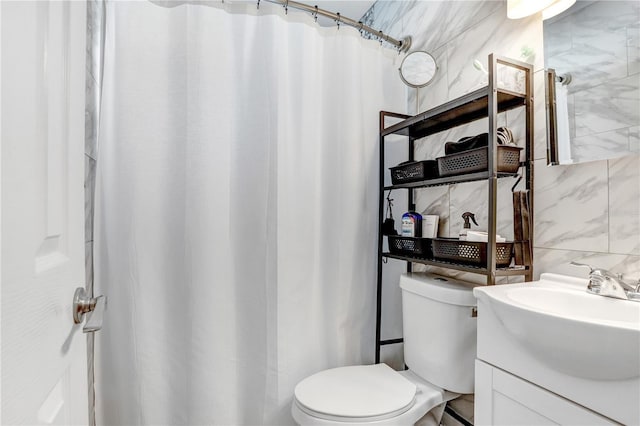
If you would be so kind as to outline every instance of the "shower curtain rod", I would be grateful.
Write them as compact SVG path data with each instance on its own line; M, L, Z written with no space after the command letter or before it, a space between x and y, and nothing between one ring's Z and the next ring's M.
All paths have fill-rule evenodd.
M316 20L318 16L323 16L334 20L338 26L342 24L348 25L357 29L361 32L365 32L371 34L379 40L384 41L394 46L401 52L407 52L411 45L411 36L406 36L401 41L391 37L364 24L360 21L356 21L352 19L343 16L339 13L334 13L314 6L310 6L306 4L290 0L263 0L265 1L281 5L285 8L285 12L290 7L311 13ZM258 8L261 0L257 0Z

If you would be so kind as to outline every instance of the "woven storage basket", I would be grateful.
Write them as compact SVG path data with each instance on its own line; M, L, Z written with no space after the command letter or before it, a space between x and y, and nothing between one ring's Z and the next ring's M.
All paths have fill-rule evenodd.
M488 148L484 147L470 150L437 158L439 175L444 177L488 170ZM520 152L523 148L519 147L499 145L497 148L497 171L505 173L516 173L520 165Z
M432 239L389 235L388 237L389 251L393 254L422 258L432 258Z
M403 163L395 167L390 167L392 182L394 185L436 178L438 177L438 166L436 160L427 160L423 161Z
M433 256L435 259L472 264L480 266L486 266L487 260L487 248L488 244L484 242L478 242L462 241L455 239L432 239L432 246ZM513 246L512 242L496 243L496 266L503 267L509 266L512 256Z

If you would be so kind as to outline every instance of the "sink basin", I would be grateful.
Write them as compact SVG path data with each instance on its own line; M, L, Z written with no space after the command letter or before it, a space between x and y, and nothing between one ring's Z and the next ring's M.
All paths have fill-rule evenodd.
M514 375L621 424L640 425L640 308L640 303L595 295L585 292L589 280L553 274L542 274L539 281L530 283L475 287L474 294L478 300L478 324L477 359Z
M554 280L554 274L543 274L543 279L534 283L475 288L474 295L490 307L504 328L531 355L551 369L576 377L604 381L626 380L640 377L640 303L595 295L585 292L586 280L572 279L564 276L562 280Z
M619 300L595 295L579 290L538 286L529 286L507 290L506 295L511 301L529 309L538 311L565 319L632 329L637 331L640 326L640 303L623 303Z

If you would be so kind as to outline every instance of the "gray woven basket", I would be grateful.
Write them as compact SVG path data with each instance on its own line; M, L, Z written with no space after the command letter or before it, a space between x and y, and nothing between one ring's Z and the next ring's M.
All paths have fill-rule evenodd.
M437 158L439 175L443 177L482 171L488 170L488 147L483 147L441 157ZM520 165L520 151L524 148L512 146L505 146L501 145L497 147L497 171L505 173L516 173Z

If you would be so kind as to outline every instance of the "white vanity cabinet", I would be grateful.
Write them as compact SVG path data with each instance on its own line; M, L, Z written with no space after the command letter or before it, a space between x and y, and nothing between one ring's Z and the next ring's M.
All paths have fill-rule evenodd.
M553 274L542 274L539 281L526 283L478 287L473 290L478 302L477 345L475 384L475 425L578 425L582 426L616 424L640 426L640 307L640 303L595 295L585 292L589 280Z
M590 425L614 425L619 424L579 405L520 378L476 359L475 370L475 426L493 425L497 426Z

